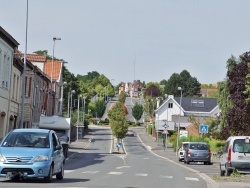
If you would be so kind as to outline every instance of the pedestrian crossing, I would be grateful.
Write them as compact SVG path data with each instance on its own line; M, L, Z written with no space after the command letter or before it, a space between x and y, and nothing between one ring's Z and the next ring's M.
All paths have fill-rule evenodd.
M117 176L125 174L123 173L125 172L117 171L111 171L106 174L111 175L115 175ZM141 177L145 177L150 176L149 174L145 173L135 173L134 176ZM185 180L188 181L193 181L198 182L199 180L198 178L192 177L185 177ZM174 176L168 175L160 175L159 178L168 179L174 179ZM81 173L85 174L96 174L101 172L99 171L85 171ZM66 174L74 172L74 170L64 170L65 175ZM128 168L130 166L124 166L124 168ZM119 167L118 169L120 169Z

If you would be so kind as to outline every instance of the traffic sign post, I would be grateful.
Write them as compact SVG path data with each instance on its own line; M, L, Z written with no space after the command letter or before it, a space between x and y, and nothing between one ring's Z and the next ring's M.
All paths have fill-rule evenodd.
M202 136L204 142L204 134L207 134L208 132L208 125L205 125L201 124L199 128L199 132L203 135Z
M199 128L199 133L203 134L207 134L208 132L208 125L205 125L201 124Z

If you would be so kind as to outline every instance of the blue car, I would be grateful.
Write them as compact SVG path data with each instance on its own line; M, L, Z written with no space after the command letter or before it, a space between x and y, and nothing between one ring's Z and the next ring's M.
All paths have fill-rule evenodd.
M45 182L51 182L54 174L58 180L62 180L64 176L64 167L65 159L63 153L63 149L58 138L56 134L53 130L39 129L15 129L7 134L1 143L0 148L0 177L4 177L12 179L40 178L44 178Z

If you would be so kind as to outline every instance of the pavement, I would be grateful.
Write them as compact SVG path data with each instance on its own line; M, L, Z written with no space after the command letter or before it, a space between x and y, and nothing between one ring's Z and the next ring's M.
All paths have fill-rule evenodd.
M191 171L200 174L206 182L207 184L207 188L250 188L250 180L249 176L245 177L229 177L221 179L222 178L217 178L213 179L209 176L205 174L186 166L179 163L176 154L173 150L173 148L168 148L164 152L163 147L159 146L155 139L155 138L150 135L146 134L146 130L141 132L137 135L138 137L146 148L155 155L161 158L163 158ZM68 154L68 160L75 155L74 154L81 152L84 152L84 149L88 148L88 147L91 142L92 136L91 131L91 127L90 125L90 130L84 134L83 138L75 141L71 142ZM126 148L122 148L119 153L126 153ZM115 151L111 149L110 152L113 153L118 153L116 152L112 152Z

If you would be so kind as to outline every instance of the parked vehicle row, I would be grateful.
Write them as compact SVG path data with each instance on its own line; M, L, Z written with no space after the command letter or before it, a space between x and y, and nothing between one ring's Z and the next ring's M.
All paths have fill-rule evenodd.
M211 152L209 147L207 143L203 142L183 142L181 147L180 148L178 154L179 152L178 158L179 156L179 161L184 161L184 163L189 164L191 163L189 162L204 162L204 164L211 164Z

